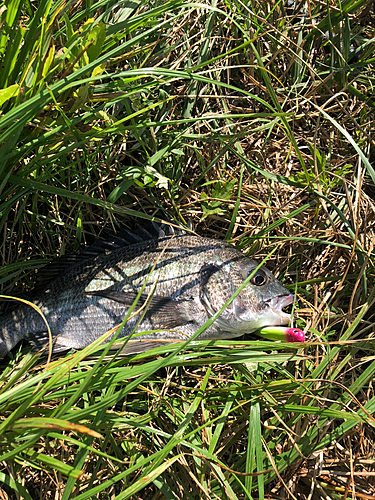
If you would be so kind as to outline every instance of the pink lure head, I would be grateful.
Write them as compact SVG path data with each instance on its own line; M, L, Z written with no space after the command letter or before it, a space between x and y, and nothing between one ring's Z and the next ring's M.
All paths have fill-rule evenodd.
M305 335L303 331L299 329L295 328L286 328L285 330L286 340L291 343L294 342L304 342L305 340Z

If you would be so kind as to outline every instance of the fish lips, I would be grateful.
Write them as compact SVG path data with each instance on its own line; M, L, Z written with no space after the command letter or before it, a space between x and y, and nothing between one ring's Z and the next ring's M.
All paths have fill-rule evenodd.
M293 295L286 293L259 302L255 311L252 309L246 306L240 296L235 298L229 313L239 322L254 322L258 325L255 328L261 327L266 325L270 326L275 325L287 325L290 321L290 314L283 311L283 308L288 306L293 303L294 299Z
M280 322L279 324L284 325L289 323L291 318L289 314L283 311L283 309L293 303L294 299L294 295L290 294L283 294L264 301L272 310L279 318Z

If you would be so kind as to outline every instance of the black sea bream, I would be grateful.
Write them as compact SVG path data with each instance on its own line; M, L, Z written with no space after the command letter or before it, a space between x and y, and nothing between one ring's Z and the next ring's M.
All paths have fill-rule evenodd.
M95 245L85 250L70 267L66 268L31 300L41 309L49 324L54 340L54 351L58 352L72 348L78 349L87 346L103 334L122 322L143 284L147 282L135 310L142 310L128 320L121 333L122 338L134 332L150 332L133 338L126 348L126 352L140 352L153 346L157 340L186 340L224 305L258 264L227 243L188 234L167 235L161 228L155 236L143 230L138 233L142 236L127 233L133 243L115 237L111 245ZM261 267L254 275L250 281L214 323L201 335L200 339L227 339L237 337L265 326L287 325L291 317L282 309L293 302L293 297L272 274L267 268ZM13 311L0 317L0 357L4 357L22 338L38 345L48 342L47 328L42 318L31 306L22 304ZM144 343L145 339L155 341Z

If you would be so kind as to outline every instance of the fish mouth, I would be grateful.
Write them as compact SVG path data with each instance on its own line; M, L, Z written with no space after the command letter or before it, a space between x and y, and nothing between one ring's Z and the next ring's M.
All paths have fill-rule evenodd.
M265 301L274 312L279 316L281 324L288 324L290 320L290 314L286 313L282 309L293 303L294 299L294 295L290 294L283 294L272 298Z

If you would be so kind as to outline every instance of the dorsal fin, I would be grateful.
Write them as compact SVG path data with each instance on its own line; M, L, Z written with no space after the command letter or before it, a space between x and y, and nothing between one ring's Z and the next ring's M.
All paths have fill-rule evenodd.
M162 238L174 235L181 235L185 233L183 228L176 230L174 227L167 224L158 224L151 222L145 226L140 226L133 230L121 229L119 233L110 236L104 240L97 240L93 243L82 248L80 252L76 254L66 255L56 258L50 263L38 270L36 278L36 285L32 292L38 291L53 280L57 278L63 273L74 266L93 259L99 255L107 254L117 249L137 243L154 239Z

